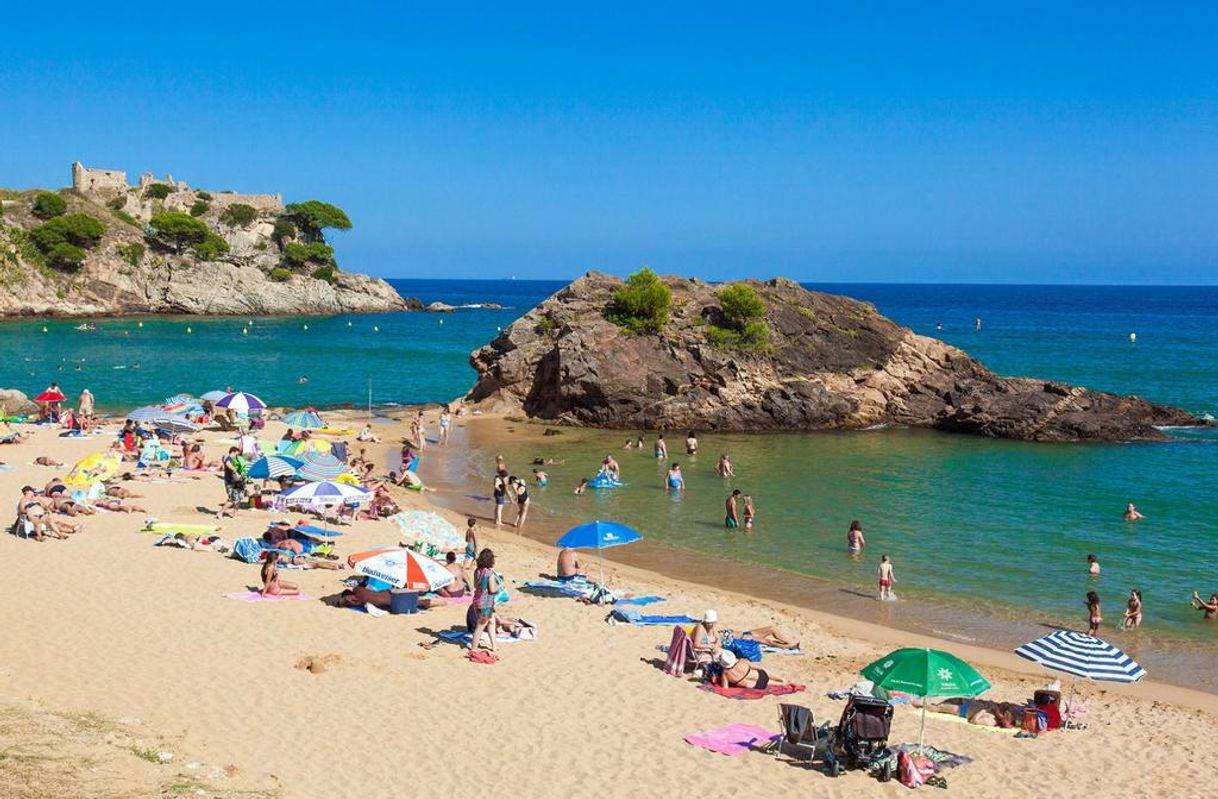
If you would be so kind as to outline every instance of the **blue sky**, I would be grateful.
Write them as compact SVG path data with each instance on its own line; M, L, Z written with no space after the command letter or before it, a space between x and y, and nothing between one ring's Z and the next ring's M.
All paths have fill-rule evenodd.
M601 13L576 4L290 4L5 4L0 52L0 186L66 186L70 162L173 175L201 188L282 192L289 201L317 197L345 207L356 227L334 238L343 267L386 276L563 278L594 268L623 273L640 266L712 278L784 275L804 280L972 282L1211 283L1218 279L1218 63L1214 56L1215 6L1204 4L854 4L854 10L819 10L811 5L618 4Z

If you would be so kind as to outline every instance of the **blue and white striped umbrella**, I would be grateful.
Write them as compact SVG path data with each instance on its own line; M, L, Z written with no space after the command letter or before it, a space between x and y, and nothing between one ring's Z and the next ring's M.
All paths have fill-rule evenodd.
M310 410L292 412L282 417L281 421L288 426L309 429L325 428L326 424L318 414Z
M248 472L249 477L257 479L276 479L280 477L288 477L295 476L297 471L303 464L299 459L281 455L268 455L259 459L252 464Z
M305 451L296 457L301 463L297 470L298 475L302 478L309 481L318 481L335 480L348 472L348 466L341 460L332 454L312 451Z
M229 408L238 413L246 414L251 410L260 410L268 407L261 399L255 395L240 391L226 395L215 402L216 407L223 408Z
M371 493L359 487L330 481L308 483L280 494L276 499L276 506L285 508L293 506L326 507L366 501L372 497Z
M1101 639L1083 633L1067 630L1057 630L1016 649L1016 654L1048 668L1088 680L1124 683L1137 682L1146 676L1146 672L1139 664L1118 648Z

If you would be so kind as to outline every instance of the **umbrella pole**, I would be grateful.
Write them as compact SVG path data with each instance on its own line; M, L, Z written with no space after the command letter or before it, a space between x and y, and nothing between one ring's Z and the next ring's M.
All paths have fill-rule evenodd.
M605 585L604 573L603 556L603 551L598 547L598 559L600 578L600 584L603 588Z
M922 697L922 704L921 723L920 728L918 749L919 753L924 753L924 735L925 729L927 697Z

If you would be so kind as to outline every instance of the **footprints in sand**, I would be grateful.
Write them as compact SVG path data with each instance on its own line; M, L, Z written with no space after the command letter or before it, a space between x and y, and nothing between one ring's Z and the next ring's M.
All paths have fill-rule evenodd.
M308 672L314 674L319 674L325 672L342 661L341 656L336 654L330 654L326 655L306 655L299 658L294 665L295 669Z

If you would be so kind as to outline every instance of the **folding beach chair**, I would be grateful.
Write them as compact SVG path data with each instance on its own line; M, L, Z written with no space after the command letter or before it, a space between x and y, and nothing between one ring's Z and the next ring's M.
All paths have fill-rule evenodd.
M782 755L785 746L794 748L797 754L802 749L807 751L809 761L814 759L818 749L828 742L829 731L818 729L811 709L798 705L782 703L779 706L780 715L779 719L783 732L777 740L775 750L777 755Z

